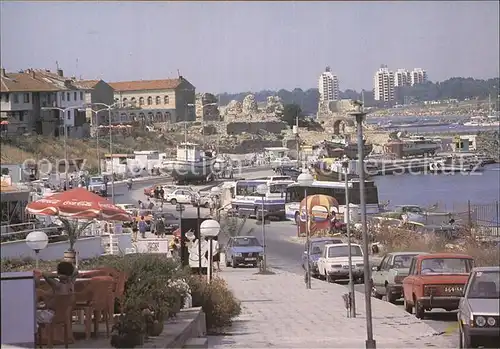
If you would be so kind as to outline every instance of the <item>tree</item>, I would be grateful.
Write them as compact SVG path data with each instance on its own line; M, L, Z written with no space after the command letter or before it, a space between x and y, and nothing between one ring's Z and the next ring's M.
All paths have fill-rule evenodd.
M297 116L299 119L299 126L303 126L304 122L304 117L302 111L302 110L298 104L285 104L284 106L283 113L281 119L283 122L287 123L291 127L295 125L296 125L297 120Z

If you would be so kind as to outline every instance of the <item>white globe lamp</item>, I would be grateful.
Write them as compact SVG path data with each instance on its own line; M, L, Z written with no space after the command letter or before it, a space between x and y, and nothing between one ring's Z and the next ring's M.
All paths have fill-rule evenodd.
M304 173L306 172L302 173L298 176L297 181L300 185L305 186L310 186L314 181L314 177L309 173Z
M35 258L36 267L38 270L39 258L39 252L47 247L48 243L48 237L46 233L42 231L33 231L27 235L25 240L27 245L35 252L35 254L36 260Z
M220 230L220 224L215 220L210 219L202 222L200 226L200 235L209 239L209 255L207 269L207 282L210 283L212 279L213 271L213 239L219 234Z

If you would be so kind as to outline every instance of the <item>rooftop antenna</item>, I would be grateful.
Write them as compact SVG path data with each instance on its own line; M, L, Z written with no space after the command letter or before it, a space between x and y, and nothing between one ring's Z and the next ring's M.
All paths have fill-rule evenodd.
M76 59L76 65L75 70L76 68L75 75L79 74L78 73L78 67L79 61L77 57Z
M181 70L177 69L177 73L179 78L181 77L180 71Z

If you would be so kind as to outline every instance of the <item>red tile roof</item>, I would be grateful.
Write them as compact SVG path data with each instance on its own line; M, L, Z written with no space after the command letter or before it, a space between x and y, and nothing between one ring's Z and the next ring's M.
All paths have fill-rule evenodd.
M116 82L108 83L114 90L119 92L132 91L155 90L169 90L177 88L182 82L182 80L178 78L178 79L149 80L132 81Z
M0 92L34 92L53 91L57 91L61 90L61 88L36 73L30 72L25 72L23 73L6 73L5 76L1 75L0 88Z
M101 80L77 80L76 83L78 85L84 87L82 88L87 88L91 89L95 87Z

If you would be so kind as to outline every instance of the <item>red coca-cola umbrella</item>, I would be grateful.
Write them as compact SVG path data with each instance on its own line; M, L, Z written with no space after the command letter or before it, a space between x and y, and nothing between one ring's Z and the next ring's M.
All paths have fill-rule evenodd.
M131 216L124 210L112 204L108 200L93 193L83 188L76 188L67 191L55 194L49 197L32 202L27 205L26 210L29 214L56 216L75 219L96 219L110 221L127 221L131 220Z

